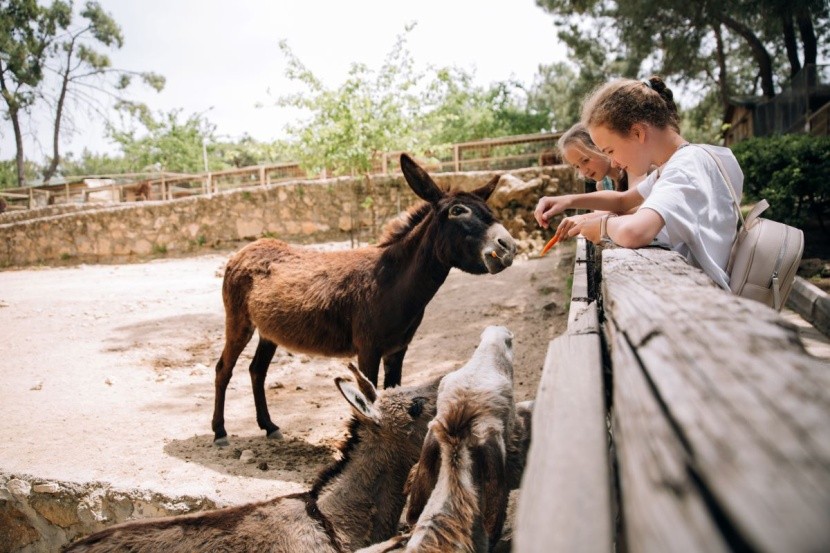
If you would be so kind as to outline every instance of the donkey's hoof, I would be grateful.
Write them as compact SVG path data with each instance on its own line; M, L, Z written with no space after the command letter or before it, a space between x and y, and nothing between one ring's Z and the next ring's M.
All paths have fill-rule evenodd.
M267 434L267 438L269 439L282 440L283 436L279 429L278 428Z
M214 440L213 444L217 447L226 447L229 445L229 441L226 435L225 437L218 438Z

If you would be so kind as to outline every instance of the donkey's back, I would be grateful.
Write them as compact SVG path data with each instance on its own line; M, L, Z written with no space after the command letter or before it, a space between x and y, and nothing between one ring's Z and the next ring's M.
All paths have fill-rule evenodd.
M355 354L353 323L360 315L358 300L368 303L376 293L378 283L366 277L369 268L377 264L380 253L377 248L369 247L345 251L323 252L291 246L277 239L261 239L243 248L228 261L224 278L223 293L226 315L226 332L247 342L255 328L261 337L299 353L309 353L330 356L351 356Z
M133 553L192 553L196 551L284 553L312 551L323 553L340 552L337 542L331 539L323 523L311 521L306 513L308 505L303 493L267 501L207 512L164 519L153 519L112 527L73 544L64 551L68 553L111 553L129 551ZM304 530L292 532L266 530L284 528L295 520L295 526Z

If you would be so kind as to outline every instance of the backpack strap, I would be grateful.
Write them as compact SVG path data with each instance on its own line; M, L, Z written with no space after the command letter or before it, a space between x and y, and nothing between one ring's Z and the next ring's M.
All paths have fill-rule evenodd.
M727 171L724 169L721 159L704 145L696 145L708 153L715 162L730 192L740 220L742 228L746 228L751 215L752 221L770 205L764 199L756 205L745 220L741 210L740 203Z

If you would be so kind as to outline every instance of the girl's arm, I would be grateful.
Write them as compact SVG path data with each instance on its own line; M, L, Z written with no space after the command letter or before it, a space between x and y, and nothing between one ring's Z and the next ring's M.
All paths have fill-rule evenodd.
M589 193L542 197L538 202L534 214L538 224L544 228L548 227L550 219L568 209L580 208L618 213L625 213L638 206L643 202L643 198L634 187L624 192L610 191L600 191Z
M635 213L617 217L612 215L606 219L606 234L617 245L628 248L637 248L649 245L665 225L663 218L655 211L651 209L640 209ZM602 239L601 232L601 217L584 221L571 227L568 232L569 237L581 234L587 239L595 243L600 243Z

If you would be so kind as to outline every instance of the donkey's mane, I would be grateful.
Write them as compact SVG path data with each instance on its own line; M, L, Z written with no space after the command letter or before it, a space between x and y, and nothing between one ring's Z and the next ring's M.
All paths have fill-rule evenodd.
M385 227L378 245L380 247L387 247L401 240L414 228L425 219L430 212L432 207L430 203L426 202L422 202L411 207L401 215L391 220Z
M348 424L348 430L346 439L342 441L338 447L340 458L319 473L309 493L312 498L317 499L326 485L342 472L351 460L351 454L360 442L358 431L362 424L356 417L352 416Z

